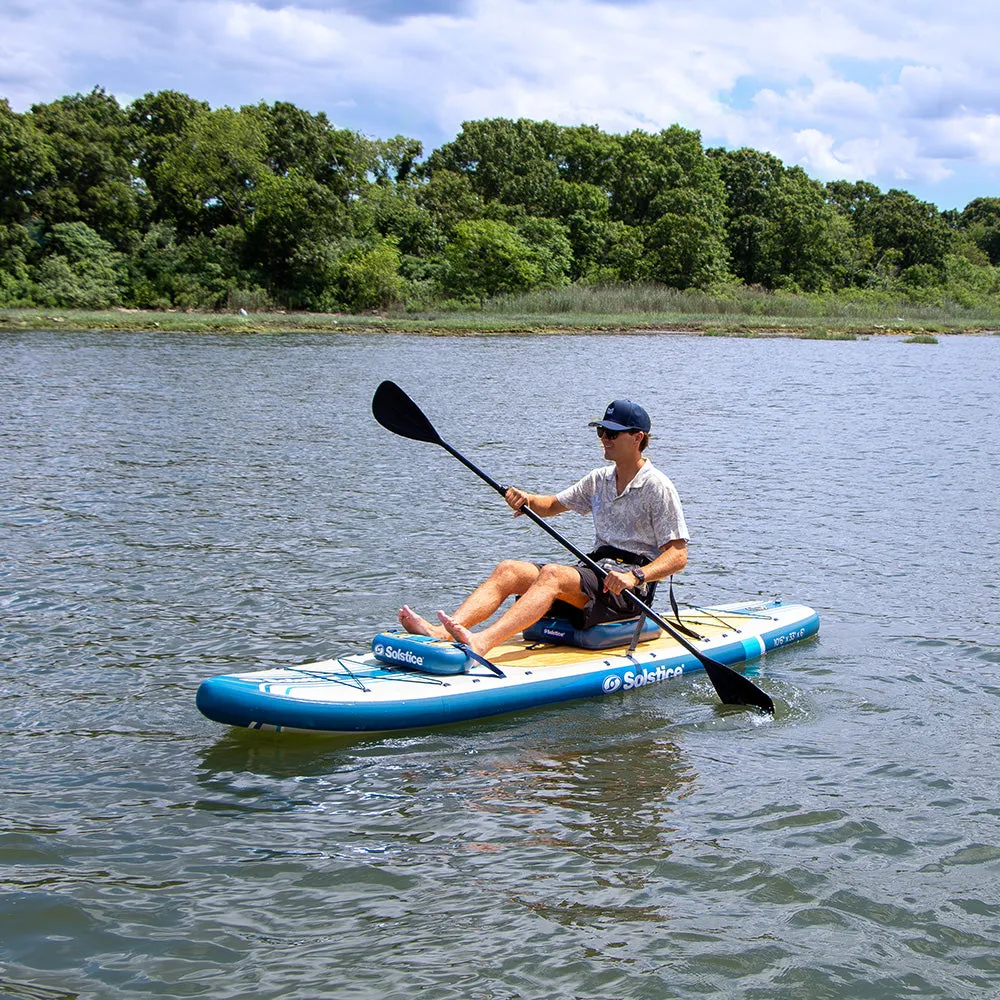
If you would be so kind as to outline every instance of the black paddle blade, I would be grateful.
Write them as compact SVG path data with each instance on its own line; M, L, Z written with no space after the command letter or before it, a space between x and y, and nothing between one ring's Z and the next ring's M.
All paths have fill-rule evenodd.
M723 704L755 706L764 712L773 716L775 712L774 703L770 697L745 677L734 670L712 661L712 665L705 664L706 670Z
M444 443L426 416L399 386L390 381L384 381L377 387L372 400L372 412L379 424L397 435L411 439L439 445Z

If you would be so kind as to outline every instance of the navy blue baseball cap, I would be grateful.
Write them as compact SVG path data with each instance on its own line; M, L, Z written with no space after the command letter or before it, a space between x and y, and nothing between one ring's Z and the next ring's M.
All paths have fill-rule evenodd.
M625 431L638 430L648 434L651 429L650 417L642 406L630 400L614 400L606 408L603 419L591 422L587 425L593 427L599 426L614 431Z

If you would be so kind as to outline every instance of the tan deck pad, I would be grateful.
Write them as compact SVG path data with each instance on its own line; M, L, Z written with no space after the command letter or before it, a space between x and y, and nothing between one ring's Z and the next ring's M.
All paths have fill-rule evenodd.
M489 655L490 660L500 666L530 669L579 663L592 663L625 653L629 645L629 638L619 646L598 650L593 650L550 644L528 644L522 639L516 639L494 648ZM714 639L743 630L755 635L759 630L762 618L770 618L766 613L706 612L694 610L682 612L680 620L687 628L708 639ZM669 656L682 649L682 645L665 632L660 637L640 644L637 651L645 656L652 653ZM687 640L701 649L702 644L685 635ZM672 619L664 616L665 620L672 624Z

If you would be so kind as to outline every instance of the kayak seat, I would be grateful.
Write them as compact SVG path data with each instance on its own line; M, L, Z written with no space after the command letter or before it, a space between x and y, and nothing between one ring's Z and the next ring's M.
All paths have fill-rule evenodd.
M567 619L555 617L545 617L523 631L523 638L530 643L545 643L571 646L591 650L599 650L627 646L631 643L638 618L601 624L584 629L577 628ZM639 639L640 644L660 637L661 630L654 622L646 618Z
M643 615L642 628L636 636L639 616L628 619L600 624L583 629L578 628L571 620L557 613L544 618L521 632L526 642L533 643L546 643L564 645L591 650L600 650L628 646L631 653L636 645L659 638L662 630L651 620ZM647 606L651 606L655 597L657 582L649 584L645 600ZM556 602L551 610L559 610L560 602Z

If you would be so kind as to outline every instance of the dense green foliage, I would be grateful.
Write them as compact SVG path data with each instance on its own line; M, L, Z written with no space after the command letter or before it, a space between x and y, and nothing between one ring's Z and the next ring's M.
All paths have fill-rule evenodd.
M661 132L610 135L593 126L564 127L548 122L493 120L466 122L455 139L424 157L420 142L403 137L375 141L284 102L218 109L174 91L147 94L124 109L100 88L16 113L0 98L0 306L292 309L366 311L398 306L462 305L569 285L658 284L682 291L753 287L783 292L886 295L917 304L948 303L970 308L1000 295L1000 198L976 198L961 212L943 212L899 189L885 192L866 182L821 183L765 152L703 148L699 133L675 126Z

